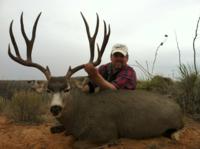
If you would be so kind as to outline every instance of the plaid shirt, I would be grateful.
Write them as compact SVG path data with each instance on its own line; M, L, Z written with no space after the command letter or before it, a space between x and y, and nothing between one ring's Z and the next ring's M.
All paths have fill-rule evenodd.
M107 63L107 64L100 66L98 70L99 70L99 72L103 77L106 80L111 83L118 89L123 89L134 90L136 87L136 83L137 77L136 79L136 74L133 68L128 65L124 66L122 69L118 70L114 70L112 66L112 63Z

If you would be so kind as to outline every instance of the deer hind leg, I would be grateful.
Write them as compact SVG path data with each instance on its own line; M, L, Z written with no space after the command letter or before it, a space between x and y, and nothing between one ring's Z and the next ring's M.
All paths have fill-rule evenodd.
M163 136L171 139L172 135L178 130L176 129L170 129L166 130L163 134Z

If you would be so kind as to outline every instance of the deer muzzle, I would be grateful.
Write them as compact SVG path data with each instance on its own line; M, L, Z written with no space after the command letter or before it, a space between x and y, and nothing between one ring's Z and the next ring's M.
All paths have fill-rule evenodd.
M55 93L53 96L51 104L50 111L53 115L54 116L60 115L59 114L59 112L60 114L63 108L63 100L60 93Z
M55 106L51 106L50 111L53 115L54 116L60 115L58 114L62 111L62 107L57 105L53 105Z

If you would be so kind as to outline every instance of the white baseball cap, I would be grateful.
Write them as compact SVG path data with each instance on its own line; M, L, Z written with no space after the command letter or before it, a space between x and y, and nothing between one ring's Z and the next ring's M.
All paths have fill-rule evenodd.
M128 49L126 45L120 44L115 44L112 48L111 55L113 55L113 54L118 52L125 56L129 55L128 54Z

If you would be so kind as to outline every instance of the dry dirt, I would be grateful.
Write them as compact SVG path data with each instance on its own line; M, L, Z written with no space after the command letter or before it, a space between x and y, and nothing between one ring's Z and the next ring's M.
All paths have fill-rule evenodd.
M49 131L51 124L29 125L16 124L10 121L4 116L0 116L0 149L72 149L72 147L74 140L72 136L67 136L63 133L59 134L51 134ZM194 121L188 118L186 121L185 127L175 135L176 140L174 140L162 137L155 138L142 140L120 139L118 145L112 146L105 145L100 149L158 149L200 149L200 123Z

